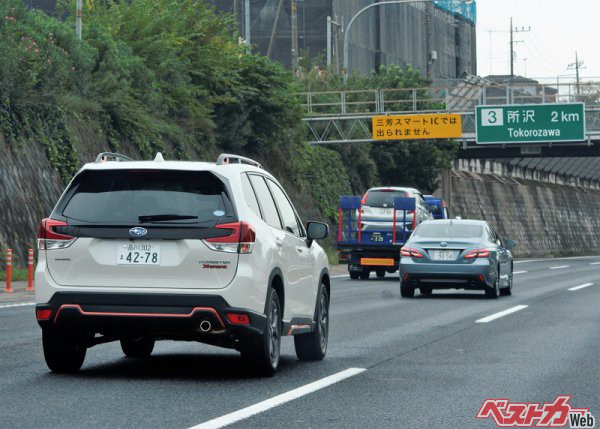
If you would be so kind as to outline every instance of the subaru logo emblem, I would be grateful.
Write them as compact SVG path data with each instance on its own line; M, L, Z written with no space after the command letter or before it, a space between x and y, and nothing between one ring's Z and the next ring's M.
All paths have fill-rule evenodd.
M447 247L448 245L448 243L446 242L441 242L440 245L442 247Z
M129 234L132 236L137 237L141 237L145 236L148 232L145 228L141 227L134 227L129 230Z

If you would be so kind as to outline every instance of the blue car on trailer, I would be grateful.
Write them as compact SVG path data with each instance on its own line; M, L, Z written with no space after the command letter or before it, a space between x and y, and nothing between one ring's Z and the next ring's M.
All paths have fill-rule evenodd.
M429 195L425 195L424 198L428 209L432 215L434 219L449 219L449 215L448 208L446 203L443 199L439 198Z
M423 196L418 190L411 188L389 187L371 188L363 197L357 196L344 196L340 198L338 226L338 248L340 256L340 263L347 263L351 279L368 279L373 270L381 279L387 273L396 272L399 268L400 250L418 224L424 221L433 219Z

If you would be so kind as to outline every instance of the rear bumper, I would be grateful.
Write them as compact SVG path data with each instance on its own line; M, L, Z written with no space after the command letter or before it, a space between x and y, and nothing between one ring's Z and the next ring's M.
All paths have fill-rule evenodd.
M266 326L266 316L248 310L231 307L222 297L213 295L116 294L96 293L59 292L55 294L48 303L37 304L36 310L52 310L47 320L38 320L39 325L44 329L76 330L80 332L99 333L110 338L117 339L138 336L152 336L158 338L196 340L226 346L233 346L234 342L247 336L262 335ZM227 317L228 313L242 314L248 316L249 324L233 324ZM201 330L200 324L205 321L210 322L210 329Z
M494 286L496 279L496 275L488 260L484 259L479 259L472 263L464 264L449 264L419 263L414 261L413 258L403 257L400 264L400 274L402 281L406 281L412 283L416 288L420 285L430 286L434 288L453 288L476 289L483 289Z

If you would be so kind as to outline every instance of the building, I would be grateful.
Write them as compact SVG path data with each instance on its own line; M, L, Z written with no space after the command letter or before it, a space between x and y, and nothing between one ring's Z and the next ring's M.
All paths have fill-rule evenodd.
M476 75L476 5L474 1L467 3L461 0L437 0L433 3L396 4L374 7L359 16L353 24L349 35L349 70L367 73L381 65L397 64L402 66L411 65L421 71L422 75L432 81L455 79L463 73ZM324 64L327 45L327 16L332 17L332 61L340 66L343 62L343 33L352 17L365 6L379 2L375 0L206 0L222 11L232 13L236 17L241 35L245 36L246 9L249 9L250 43L262 54L291 67L292 63L292 35L297 33L298 57L320 59ZM296 8L295 20L292 12Z

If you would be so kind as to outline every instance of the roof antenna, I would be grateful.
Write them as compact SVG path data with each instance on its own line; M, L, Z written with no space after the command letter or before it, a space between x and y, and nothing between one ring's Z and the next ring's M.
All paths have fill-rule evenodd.
M161 152L157 152L156 156L154 160L156 162L164 162L164 160L163 156Z

